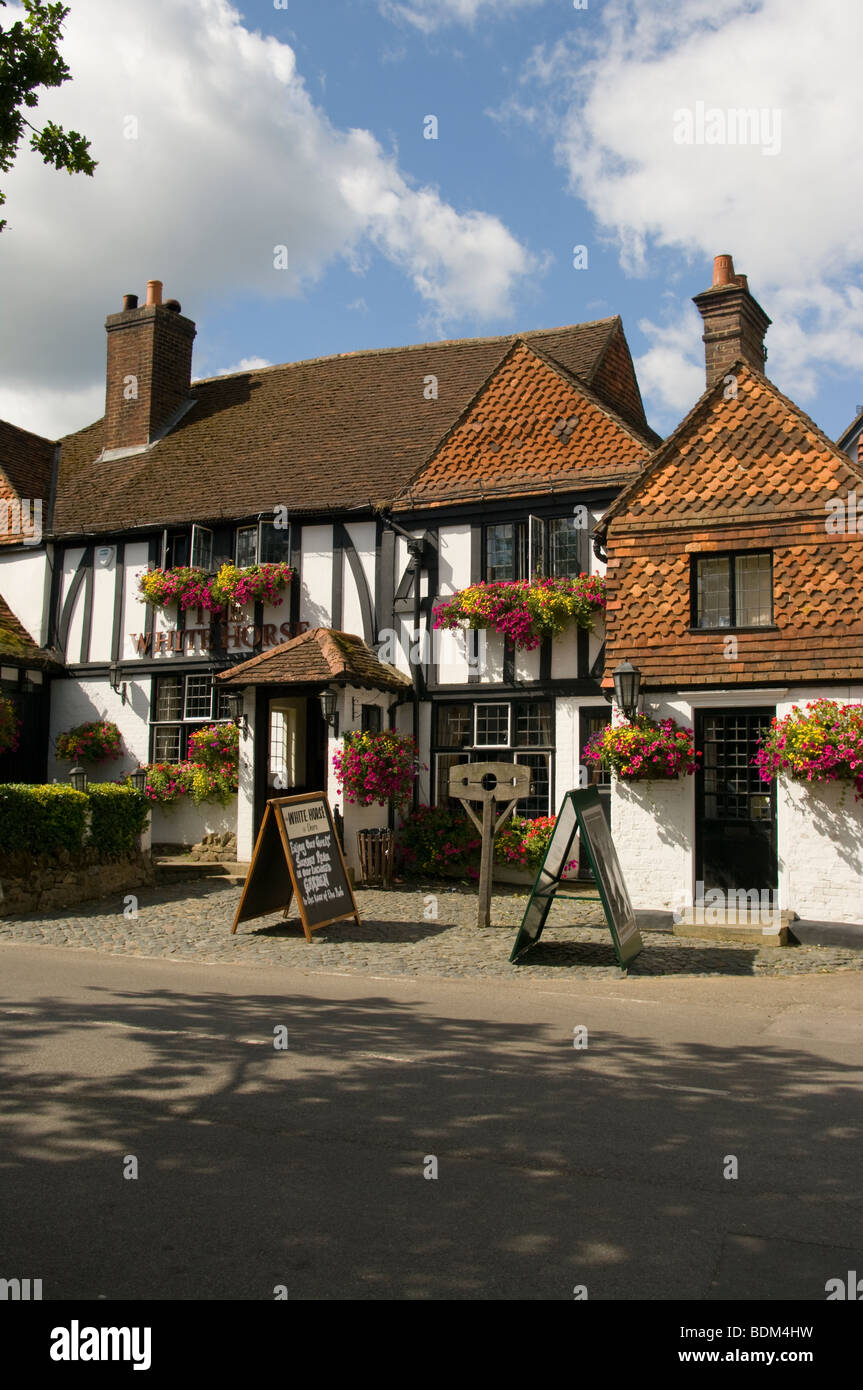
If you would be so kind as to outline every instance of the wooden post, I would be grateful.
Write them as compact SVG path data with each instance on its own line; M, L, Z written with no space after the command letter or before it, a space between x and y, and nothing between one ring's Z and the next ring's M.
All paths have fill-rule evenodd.
M490 927L490 904L492 887L495 808L490 797L483 802L481 859L478 902L478 915L477 926L482 927Z

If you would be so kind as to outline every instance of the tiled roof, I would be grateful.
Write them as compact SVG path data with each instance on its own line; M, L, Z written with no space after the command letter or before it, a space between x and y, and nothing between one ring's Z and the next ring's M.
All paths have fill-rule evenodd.
M511 335L346 354L201 381L191 386L195 403L172 432L145 453L109 462L97 462L103 446L102 421L63 439L54 529L57 535L94 534L151 526L248 517L284 504L294 514L320 514L389 502L417 472L516 339ZM638 385L627 383L620 320L616 317L585 324L523 334L524 340L554 358L563 368L588 382L599 371L603 400L614 388L622 391L622 408L631 411ZM427 377L437 378L437 400L426 399ZM607 349L615 370L605 365Z
M55 446L48 440L0 420L0 500L6 502L25 499L31 504L39 498L42 502L43 528L47 529L52 465ZM20 543L20 536L6 533L5 526L0 526L0 545ZM33 513L30 509L24 519L32 518Z
M604 684L610 686L613 667L624 657L638 666L647 685L732 685L863 679L863 532L827 530L833 514L826 504L855 495L863 502L863 469L838 449L800 409L759 372L738 363L736 398L726 400L723 381L706 393L641 474L608 508L597 531L605 534L608 557L607 651ZM774 626L754 631L690 631L692 555L758 549L772 551Z
M364 688L402 692L411 689L411 680L388 664L382 662L359 636L316 627L268 651L243 662L216 677L221 683L239 686L250 684L306 684L333 683Z
M45 670L55 668L59 672L62 667L62 662L45 649L40 648L13 612L4 598L0 594L0 659L20 665L24 664Z
M769 379L740 362L731 369L737 380L737 396L726 400L723 379L707 390L674 432L656 452L645 470L609 506L596 530L604 533L615 518L626 519L627 528L651 522L662 512L679 525L716 520L729 521L739 516L769 518L815 504L824 517L824 502L830 495L857 488L863 478L860 467L847 457L795 403L781 393Z
M520 339L515 342L416 477L397 499L396 508L402 510L499 495L528 495L541 490L569 490L589 484L623 484L637 475L651 454L655 437L634 430L600 401L594 392L533 343Z

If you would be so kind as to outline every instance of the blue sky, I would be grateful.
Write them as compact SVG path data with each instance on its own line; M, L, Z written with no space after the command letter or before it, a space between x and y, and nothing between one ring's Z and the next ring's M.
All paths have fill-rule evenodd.
M713 254L730 251L770 318L768 374L834 438L863 402L863 226L852 181L863 114L856 60L863 34L863 8L853 0L822 0L817 9L780 0L590 0L579 10L568 0L290 0L286 9L270 0L72 0L64 50L75 80L42 101L40 113L87 132L100 165L93 180L57 175L25 152L4 181L9 227L0 241L4 328L0 341L0 415L49 436L81 426L102 413L105 315L155 277L198 324L195 374L437 338L507 333L621 314L651 422L662 434L674 427L704 386L701 327L690 297L710 284ZM676 138L699 108L716 113L709 142ZM754 112L741 139L734 139L729 112ZM288 246L288 270L274 268L273 247ZM587 246L588 268L573 268L575 245ZM437 117L438 139L423 138L427 116Z

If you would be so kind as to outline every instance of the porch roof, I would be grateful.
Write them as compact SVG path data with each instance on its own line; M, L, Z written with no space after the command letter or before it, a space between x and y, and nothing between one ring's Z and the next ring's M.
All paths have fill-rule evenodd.
M64 664L55 653L39 647L0 593L0 658L4 664L21 667L27 666L58 674L64 669Z
M380 661L370 647L358 636L325 628L315 628L301 634L218 675L216 679L225 685L242 686L250 684L341 684L360 688L404 692L411 688L413 682L394 667Z

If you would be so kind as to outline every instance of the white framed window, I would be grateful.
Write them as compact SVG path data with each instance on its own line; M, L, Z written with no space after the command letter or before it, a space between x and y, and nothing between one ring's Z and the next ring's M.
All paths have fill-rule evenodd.
M237 529L235 549L236 563L240 569L256 564L290 563L290 531L288 526L277 526L274 521L261 520L256 523L242 526Z
M212 675L193 674L184 675L160 675L155 678L150 720L152 756L154 761L177 762L188 756L190 734L197 728L228 721L227 692L219 688L215 690Z
M206 571L213 570L213 532L208 528L196 524L192 526L191 551L191 564L193 568L199 568Z
M510 743L510 703L489 703L487 704L477 704L474 709L474 747L493 748L508 747Z

